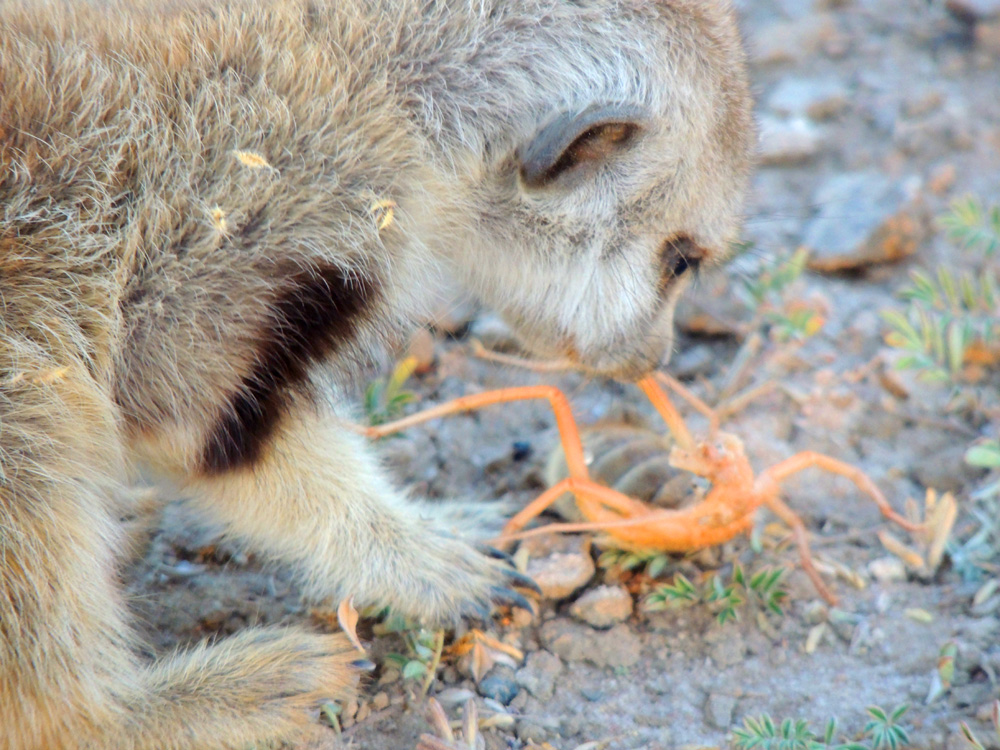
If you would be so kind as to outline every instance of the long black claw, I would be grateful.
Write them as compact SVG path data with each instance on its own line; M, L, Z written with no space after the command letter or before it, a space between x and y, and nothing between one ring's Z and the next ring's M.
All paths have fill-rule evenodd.
M516 585L530 590L542 596L543 592L537 583L530 577L516 570L505 571L508 578L515 582Z
M494 586L490 590L495 602L501 604L519 607L527 610L534 613L534 607L528 599L519 593L511 589Z
M490 558L501 560L511 565L515 564L512 556L505 552L499 549L489 545L482 544L477 546L478 550Z
M376 664L370 660L364 659L359 659L350 663L355 668L359 670L368 672L372 671L376 668Z
M471 605L473 611L472 614L482 621L488 621L492 615L492 609L487 605L479 603Z

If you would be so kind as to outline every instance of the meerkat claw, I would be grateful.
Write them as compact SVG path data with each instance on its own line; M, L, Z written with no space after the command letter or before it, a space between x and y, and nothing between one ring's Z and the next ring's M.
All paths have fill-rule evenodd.
M544 594L539 586L531 577L516 570L506 571L507 577L513 581L517 586L528 589L540 596Z
M513 566L514 564L514 560L512 556L505 552L493 546L485 544L476 545L476 549L483 554L491 558L501 560Z
M376 667L375 663L367 659L360 659L351 662L351 666L360 671L369 672L373 671Z
M519 607L534 613L534 606L525 596L512 589L495 586L490 589L493 600L498 604Z
M484 622L489 620L492 616L493 612L492 608L488 605L476 603L469 605L470 611L467 613L469 617L473 617Z

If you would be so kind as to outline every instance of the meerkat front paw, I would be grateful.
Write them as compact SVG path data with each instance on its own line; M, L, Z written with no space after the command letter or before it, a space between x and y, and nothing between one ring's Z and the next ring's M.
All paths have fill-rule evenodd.
M486 619L496 605L511 605L533 610L531 603L517 588L525 588L540 594L540 589L531 578L517 571L509 555L484 543L475 543L452 537L444 532L435 532L421 542L421 556L418 579L414 583L421 594L414 600L417 605L413 614L434 620L446 620L469 616Z
M375 598L400 613L426 622L439 623L452 622L462 617L487 618L496 605L510 605L533 609L530 602L517 588L541 593L537 585L527 576L517 571L509 555L485 543L473 541L489 536L470 533L456 534L448 520L422 525L417 535L405 542L406 548L397 547L384 557L394 564L382 568L387 573Z

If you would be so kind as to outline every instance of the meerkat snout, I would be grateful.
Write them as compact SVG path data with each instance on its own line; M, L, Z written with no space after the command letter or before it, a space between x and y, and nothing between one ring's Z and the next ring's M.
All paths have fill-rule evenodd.
M598 1L582 4L545 2L544 23L508 30L496 43L495 68L462 86L478 94L463 112L474 112L478 125L488 124L489 139L469 141L470 127L460 129L465 156L458 160L450 151L445 162L457 180L465 226L456 227L452 211L428 236L448 255L462 282L502 314L536 356L572 357L587 369L617 378L639 376L664 361L671 350L673 307L695 272L724 260L737 234L755 139L744 54L730 5L720 0ZM481 87L483 81L504 80L503 97Z

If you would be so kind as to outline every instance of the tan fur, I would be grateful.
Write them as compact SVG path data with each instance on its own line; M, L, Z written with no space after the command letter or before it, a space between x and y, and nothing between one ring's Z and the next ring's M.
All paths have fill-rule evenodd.
M274 0L166 1L0 0L0 748L238 749L292 739L318 699L349 694L353 654L343 639L295 630L256 629L146 665L139 658L115 577L136 467L151 466L249 545L295 567L310 594L391 606L402 613L436 621L485 612L510 582L510 571L457 536L473 537L461 503L432 508L410 500L386 481L367 445L343 427L345 387L385 357L445 278L456 279L500 309L537 351L574 356L593 370L627 377L651 368L669 351L672 307L690 275L677 260L694 249L706 263L724 258L736 228L753 135L743 58L727 5L708 0ZM637 115L641 134L634 145L622 146L627 126L573 152L587 163L576 178L537 185L519 180L525 153L595 106Z

